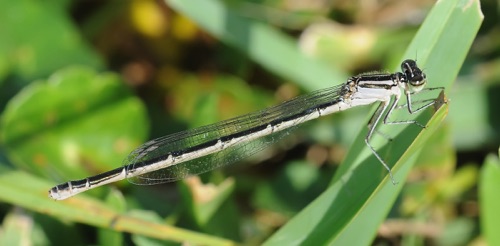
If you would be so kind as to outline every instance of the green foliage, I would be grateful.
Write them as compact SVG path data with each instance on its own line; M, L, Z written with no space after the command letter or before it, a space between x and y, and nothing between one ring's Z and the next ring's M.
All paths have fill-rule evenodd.
M481 178L479 184L479 188L481 219L481 229L484 234L486 242L490 245L494 245L500 243L500 237L497 232L497 229L500 225L500 219L497 210L500 205L500 198L498 195L498 190L500 186L500 164L498 156L489 155L485 161L481 174Z
M120 245L133 243L140 245L233 245L238 243L276 245L367 245L384 236L380 226L390 227L390 220L411 224L395 229L403 243L422 244L427 240L445 244L465 244L480 237L492 245L499 241L495 236L498 181L498 157L489 156L481 170L473 163L464 163L454 157L457 149L479 150L487 143L498 144L496 121L491 115L497 84L480 85L480 81L495 81L499 74L478 65L488 59L476 54L474 59L466 59L483 18L478 1L450 0L437 1L418 28L406 23L397 28L365 24L341 26L337 21L356 22L352 11L365 6L291 6L282 1L218 1L168 0L161 7L153 1L137 0L93 6L68 1L58 4L24 0L0 4L0 31L4 34L0 41L0 145L0 201L5 202L0 245L13 245L28 241L34 244L74 245L83 244ZM265 107L299 94L299 90L309 91L343 83L352 71L387 65L389 71L399 71L398 65L404 58L415 58L427 75L429 87L443 86L448 104L442 103L411 118L427 126L425 130L414 125L382 126L380 132L390 134L392 141L376 135L373 142L376 148L390 166L399 184L393 186L386 172L363 142L370 109L357 109L309 124L292 137L246 160L249 164L265 162L269 165L237 165L165 186L143 187L119 183L96 189L63 201L53 201L47 197L47 191L56 184L97 174L120 166L129 152L148 139L211 123ZM456 204L469 202L477 179L479 186L480 227L474 220L464 215L450 216ZM468 84L451 87L459 74L473 71L476 66L484 69ZM317 163L335 163L330 152L340 153L350 144L349 151L338 169L328 165L318 168ZM434 221L437 235L410 226ZM409 17L413 11L425 11L415 6L399 6ZM399 109L394 119L408 119L408 114ZM79 224L91 225L93 238ZM320 144L301 150L310 140ZM297 142L302 143L281 156ZM300 39L292 36L301 30Z
M0 40L0 64L5 68L0 70L1 82L8 76L13 76L22 78L19 82L46 77L56 70L70 64L78 64L101 68L102 63L98 55L82 39L75 26L71 22L66 11L66 5L59 2L44 3L27 0L15 1L17 2L1 1L0 6L3 12L0 16L0 31L5 34Z
M42 176L62 178L66 179L77 176L86 176L98 170L102 172L119 166L124 156L145 140L148 127L144 106L123 84L115 74L106 74L98 75L91 69L79 67L73 67L57 72L46 81L37 81L26 87L10 101L2 115L2 133L0 137L6 148L6 152L9 157L15 160L14 164L19 167Z

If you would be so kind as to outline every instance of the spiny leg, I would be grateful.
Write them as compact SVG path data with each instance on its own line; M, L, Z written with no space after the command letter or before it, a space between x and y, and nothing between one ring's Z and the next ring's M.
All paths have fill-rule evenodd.
M391 180L391 181L395 186L398 182L394 180L392 172L388 165L385 162L379 155L374 148L370 143L370 140L377 125L382 117L383 114L386 110L388 106L388 101L383 101L376 110L369 122L368 127L369 129L367 134L365 138L365 142L375 156L381 163L388 172L390 176Z
M415 102L427 102L426 104L414 110L412 107L411 95L417 94L423 91L429 91L436 90L441 89L439 90L444 90L444 87L435 87L433 88L425 88L419 91L415 92L411 92L407 89L405 89L405 92L407 103L403 105L403 106L407 107L408 111L410 114L414 114L431 106L435 104L436 103L436 99L426 99ZM388 120L394 109L397 109L395 104L393 104L393 105L389 111L384 119L384 124L415 124L422 128L426 128L426 126L422 125L422 124L415 120L395 121L390 122Z
M432 88L425 88L419 91L415 92L411 92L406 89L405 92L406 97L407 101L407 107L410 114L413 114L418 112L430 106L434 105L436 101L435 99L428 103L414 110L413 111L412 106L411 95L412 95L420 93L424 91L440 90L444 90L444 87L436 87Z

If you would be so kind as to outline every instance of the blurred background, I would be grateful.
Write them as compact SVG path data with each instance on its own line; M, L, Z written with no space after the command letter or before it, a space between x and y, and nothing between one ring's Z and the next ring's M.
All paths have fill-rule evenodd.
M264 108L305 93L345 82L349 76L368 71L396 71L408 45L435 2L425 0L399 1L341 0L327 1L259 0L237 1L209 1L220 4L227 13L192 5L149 0L105 1L0 1L0 165L5 174L14 170L45 182L47 191L52 185L97 174L121 166L128 153L147 140L219 121ZM179 182L149 187L122 182L90 191L87 195L107 202L118 203L120 211L133 211L179 227L252 245L261 243L324 191L357 134L366 124L370 107L355 109L309 123L298 129L287 139L240 163ZM491 0L481 1L484 20L457 80L449 94L450 110L426 155L422 155L405 184L402 192L386 221L381 225L373 245L481 245L485 243L480 229L478 184L485 161L498 162L500 120L497 107L500 103L500 2ZM104 230L31 211L9 198L2 197L0 242L14 242L18 239L28 240L31 244L148 244L153 240L124 233L109 235ZM184 15L185 7L208 16L206 23L197 23ZM266 56L266 50L254 45L263 42L279 51L280 56ZM216 202L217 210L206 212L202 206L206 199ZM205 26L215 26L225 18L230 20L228 26L207 31ZM240 27L250 24L244 21L251 21L250 34ZM304 62L297 64L286 63L300 57Z

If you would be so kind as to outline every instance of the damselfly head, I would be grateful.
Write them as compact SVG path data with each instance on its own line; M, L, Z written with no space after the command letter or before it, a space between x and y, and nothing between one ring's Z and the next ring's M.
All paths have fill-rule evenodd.
M410 59L406 59L401 65L401 68L406 78L406 80L411 86L414 92L415 91L419 91L424 88L424 87L426 83L427 82L425 73L420 69L416 63L416 61Z

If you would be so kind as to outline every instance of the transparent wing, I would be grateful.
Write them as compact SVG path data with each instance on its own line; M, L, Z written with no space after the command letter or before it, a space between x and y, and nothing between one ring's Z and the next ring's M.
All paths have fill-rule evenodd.
M142 168L146 163L168 157L172 153L181 152L187 149L191 149L209 142L215 142L222 137L244 132L259 126L271 124L278 121L296 116L338 100L346 85L342 84L310 93L306 95L297 97L291 100L269 108L210 125L176 133L152 140L144 144L132 152L125 161L128 170ZM236 144L221 151L203 156L162 169L128 178L131 183L144 185L148 185L175 181L193 175L199 174L233 163L256 153L286 136L302 122L304 118L298 118L292 127L252 141L244 141L240 144Z

